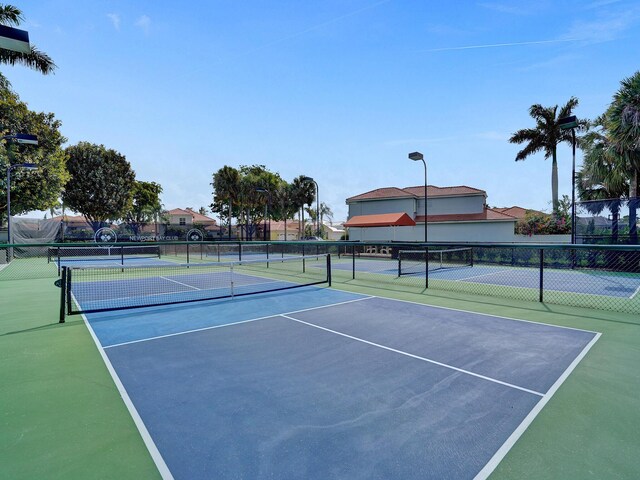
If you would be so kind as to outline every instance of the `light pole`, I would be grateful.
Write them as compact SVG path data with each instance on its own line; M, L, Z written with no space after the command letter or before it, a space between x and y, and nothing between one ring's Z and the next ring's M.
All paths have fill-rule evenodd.
M316 234L319 238L321 236L320 232L319 217L320 214L319 209L319 189L318 184L313 178L306 176L302 177L303 182L304 181L309 181L314 183L315 184L316 196L316 217L315 221L316 227Z
M9 164L7 168L7 175L6 179L7 191L7 243L12 244L10 227L11 219L11 198L10 194L11 188L11 170L19 168L24 168L30 170L37 169L37 165L34 163ZM24 134L13 134L0 137L2 140L13 141L19 144L37 145L38 141L36 135Z
M572 201L571 224L571 244L576 244L576 220L575 197L575 182L576 176L575 169L576 147L576 139L575 130L578 126L576 116L569 116L558 120L558 123L561 130L566 130L571 129L572 133L572 151L573 155L572 160Z
M418 152L413 152L408 154L408 159L415 161L422 161L424 165L424 219L425 217L424 224L424 242L427 243L428 236L427 235L427 166L426 162L422 153Z
M271 226L270 222L271 218L270 219L271 211L271 191L265 188L256 188L256 191L262 193L267 193L268 195L268 202L266 206L265 207L265 217L268 218L268 224L269 236L271 233ZM264 233L264 241L268 240L267 239L267 228L265 228Z

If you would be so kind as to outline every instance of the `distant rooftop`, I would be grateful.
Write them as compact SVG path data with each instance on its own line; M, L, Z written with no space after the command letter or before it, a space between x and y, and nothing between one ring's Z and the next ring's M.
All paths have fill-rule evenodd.
M389 198L422 198L424 195L424 186L412 186L403 188L391 187L386 187L380 188L351 197L346 199L347 203L354 201L382 199ZM467 186L458 186L440 187L432 185L427 185L427 197L443 197L458 196L481 195L486 196L486 191Z

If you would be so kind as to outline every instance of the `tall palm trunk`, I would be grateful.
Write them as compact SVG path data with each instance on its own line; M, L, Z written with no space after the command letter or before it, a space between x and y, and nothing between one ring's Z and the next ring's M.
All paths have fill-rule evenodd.
M637 210L639 206L639 200L637 194L637 190L639 178L639 173L638 169L634 169L630 183L629 192L629 225L630 243L634 245L638 244L637 221Z
M557 156L557 152L554 147L552 158L552 177L551 181L552 185L552 203L553 211L555 214L558 210L559 205L558 194L558 175Z

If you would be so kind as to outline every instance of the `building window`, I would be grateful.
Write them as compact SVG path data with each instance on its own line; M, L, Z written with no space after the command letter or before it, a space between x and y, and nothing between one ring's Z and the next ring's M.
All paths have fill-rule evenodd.
M186 225L186 218L184 217L180 217L179 220L179 225L183 226Z

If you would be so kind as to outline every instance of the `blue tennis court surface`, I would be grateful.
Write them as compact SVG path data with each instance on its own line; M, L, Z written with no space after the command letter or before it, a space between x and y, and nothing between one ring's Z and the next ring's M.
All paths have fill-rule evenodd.
M87 314L87 321L121 385L121 391L164 478L179 479L296 478L315 479L372 479L376 478L439 479L486 478L529 423L598 338L596 333L355 294L328 288L304 287L292 290L190 304Z

